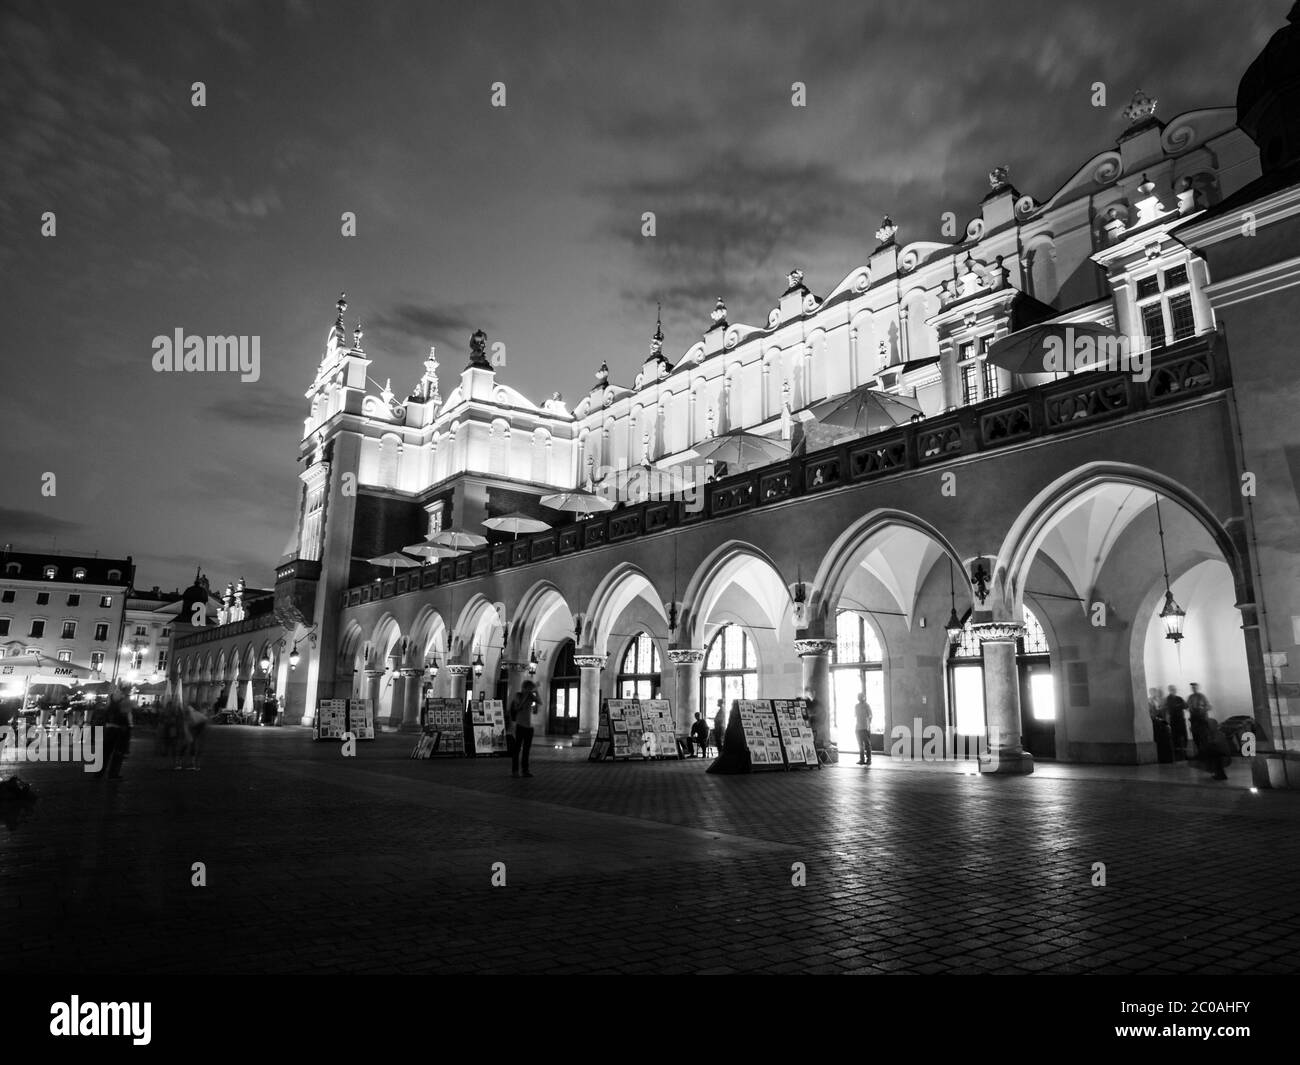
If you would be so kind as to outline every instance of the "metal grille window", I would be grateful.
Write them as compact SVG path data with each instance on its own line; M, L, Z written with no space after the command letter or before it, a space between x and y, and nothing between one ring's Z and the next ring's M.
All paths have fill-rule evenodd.
M984 396L985 399L995 398L998 394L998 381L996 367L986 361L981 362L983 376Z
M1159 348L1165 346L1165 335L1162 308L1156 303L1142 308L1141 313L1143 325L1143 332L1150 348Z
M1194 314L1190 294L1183 293L1172 297L1168 300L1169 315L1172 331L1172 339L1176 342L1191 336L1195 334L1195 325Z
M1188 264L1183 263L1169 268L1161 274L1153 274L1136 280L1136 292L1143 331L1150 348L1154 349L1194 336L1198 329L1192 297Z
M1046 654L1050 652L1045 632L1041 624L1033 613L1025 606L1024 611L1024 622L1025 626L1022 643L1021 654Z
M971 405L979 401L978 384L974 362L961 365L961 377L963 405Z
M1186 265L1181 265L1169 269L1165 274L1165 286L1166 290L1172 289L1189 284L1188 271Z
M1159 295L1159 281L1157 275L1153 274L1147 277L1137 280L1137 295L1138 299L1146 299Z
M658 650L648 632L639 632L629 643L623 657L617 679L618 698L629 699L648 699L658 697L661 686L661 666Z
M707 647L703 672L701 676L702 694L701 709L713 714L720 699L727 709L733 700L757 697L757 657L751 640L746 632L738 626L729 623L722 626L714 636Z

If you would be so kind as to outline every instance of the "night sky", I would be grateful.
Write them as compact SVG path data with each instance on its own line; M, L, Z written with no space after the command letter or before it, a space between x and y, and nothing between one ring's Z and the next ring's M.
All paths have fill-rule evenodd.
M444 395L457 383L476 327L507 346L500 378L540 402L558 388L572 407L605 359L615 382L629 385L644 359L661 299L668 356L675 360L706 329L716 296L725 297L732 322L763 323L796 265L821 295L868 258L883 213L900 224L899 241L938 240L941 212L974 217L992 165L1008 164L1017 189L1043 200L1125 128L1120 112L1138 87L1159 99L1157 117L1234 103L1238 78L1286 16L1293 0L1254 2L729 3L329 2L6 3L0 13L0 257L4 318L0 540L21 548L135 556L138 585L185 586L199 564L218 586L239 576L265 588L292 536L297 498L296 453L310 385L340 290L349 294L348 330L362 317L373 378L405 396L436 344ZM261 377L154 373L152 338L176 331L261 337ZM357 237L340 235L342 212L357 213ZM807 107L791 106L792 82L807 84ZM657 237L640 235L644 211L656 212ZM193 82L205 82L207 107L191 106ZM506 83L506 108L490 106L495 81ZM1090 105L1095 81L1107 85L1107 107ZM44 211L55 212L57 236L41 237ZM56 474L56 495L41 495L45 472Z

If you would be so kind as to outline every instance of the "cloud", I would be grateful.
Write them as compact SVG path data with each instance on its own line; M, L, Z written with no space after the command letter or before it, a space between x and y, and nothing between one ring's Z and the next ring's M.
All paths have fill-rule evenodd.
M397 304L367 320L365 326L368 333L373 330L383 338L389 350L399 351L409 347L411 340L422 346L435 343L449 346L452 350L469 352L469 337L478 328L485 328L485 304L450 304L442 306L426 306L407 302Z
M16 508L0 506L0 534L6 542L13 542L17 549L19 539L25 538L34 550L47 548L49 538L54 535L80 536L91 531L91 525L59 518L48 513Z
M240 429L259 428L282 431L285 427L298 421L305 413L304 401L300 398L277 393L264 389L242 389L237 397L219 400L206 406L205 413Z

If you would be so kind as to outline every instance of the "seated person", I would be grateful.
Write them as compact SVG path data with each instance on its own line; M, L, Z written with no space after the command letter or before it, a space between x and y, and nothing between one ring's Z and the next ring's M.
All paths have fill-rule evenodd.
M693 748L698 747L700 757L704 757L704 752L709 740L709 729L702 719L700 713L696 711L694 722L691 727L691 737Z

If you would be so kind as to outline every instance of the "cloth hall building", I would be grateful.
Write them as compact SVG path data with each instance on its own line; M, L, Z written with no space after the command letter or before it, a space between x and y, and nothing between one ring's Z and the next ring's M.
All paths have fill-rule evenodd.
M880 748L900 725L984 736L1002 771L1030 771L1035 758L1131 764L1156 760L1148 693L1198 682L1219 716L1253 715L1259 735L1258 778L1284 784L1300 721L1293 658L1300 638L1294 341L1300 311L1300 25L1282 28L1243 78L1236 105L1158 118L1154 99L1135 95L1116 137L1044 199L1018 190L1000 166L955 243L908 242L889 218L863 244L862 264L833 285L816 286L796 269L774 287L774 306L750 325L717 300L698 340L676 351L658 328L633 379L618 384L603 363L588 394L570 409L557 397L538 403L509 386L481 332L447 395L433 351L407 395L369 393L362 333L346 331L343 298L306 394L296 552L277 567L274 621L178 629L171 667L198 698L257 676L264 656L289 720L309 722L321 698L370 698L382 727L417 728L422 696L510 695L529 675L537 681L550 735L590 742L602 697L661 694L671 699L683 734L698 709L712 719L718 699L814 695L820 744L852 742L854 701L866 691ZM370 563L451 528L488 537L487 545L401 568ZM1084 337L1118 337L1119 346L1070 350L1069 364L1012 365L998 353ZM618 500L588 515L547 508L540 498L565 491ZM520 513L548 524L537 532L493 532L485 520Z

